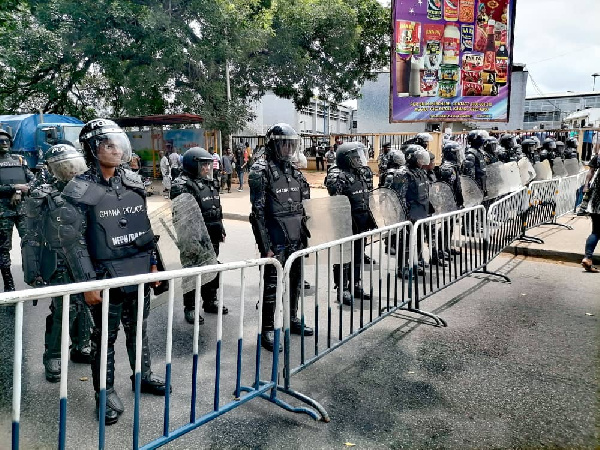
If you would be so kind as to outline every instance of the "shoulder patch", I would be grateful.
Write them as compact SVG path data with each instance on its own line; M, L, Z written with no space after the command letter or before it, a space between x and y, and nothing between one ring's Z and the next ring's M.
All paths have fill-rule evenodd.
M142 180L142 177L138 174L130 170L126 169L122 169L121 174L120 173L122 180L123 184L129 187L141 188L142 189L144 188Z

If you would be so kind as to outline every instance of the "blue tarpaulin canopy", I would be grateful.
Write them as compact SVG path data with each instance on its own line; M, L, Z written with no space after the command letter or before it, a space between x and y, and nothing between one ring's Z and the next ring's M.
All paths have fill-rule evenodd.
M36 152L35 139L35 134L37 126L41 121L41 116L38 114L23 114L21 115L0 115L0 127L5 129L9 126L13 141L12 150L16 152ZM43 114L43 123L54 124L72 124L83 125L83 122L74 117L54 114Z

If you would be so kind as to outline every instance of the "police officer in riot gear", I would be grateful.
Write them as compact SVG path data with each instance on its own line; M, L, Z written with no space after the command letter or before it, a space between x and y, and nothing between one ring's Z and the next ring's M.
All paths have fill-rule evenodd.
M516 150L516 144L515 137L510 134L503 134L500 139L499 142L501 148L498 154L498 159L504 163L515 162L518 160Z
M537 142L533 139L527 138L522 141L521 145L524 156L528 158L532 165L533 165L541 160L537 151Z
M465 160L463 164L463 174L474 179L477 184L484 194L485 196L487 194L486 187L486 177L487 179L485 158L482 149L485 141L490 135L484 130L471 130L467 136L467 141L468 147L465 152Z
M347 142L338 147L336 154L336 164L329 172L325 181L326 186L330 196L343 195L348 197L351 206L352 228L354 234L358 234L377 227L373 218L369 205L370 192L373 188L373 177L372 172L361 160L360 152L361 144L356 142ZM354 242L354 281L353 292L356 299L361 298L368 301L372 298L363 291L361 280L361 263L363 258L365 239ZM340 268L338 264L334 265L334 282L337 289L342 289L343 304L352 305L353 299L350 290L350 264L346 262L343 266L343 279L340 279Z
M65 202L60 194L69 180L88 169L83 155L70 145L60 144L49 148L44 156L51 182L34 188L25 204L27 215L27 229L22 242L22 259L25 282L32 286L67 284L73 281L68 271L58 234L59 224L59 211ZM62 297L56 297L51 300L50 309L51 313L46 317L45 350L43 358L46 379L51 382L60 382L61 366ZM89 319L89 310L81 295L71 296L71 304L69 310L70 333L72 344L70 355L72 362L90 364L90 330L92 325Z
M383 186L388 187L393 183L395 173L399 170L405 170L404 167L406 163L406 159L404 153L400 150L394 149L389 152L388 164L388 168L384 180ZM395 256L396 252L396 240L391 238L391 246L387 236L384 241L385 243L385 252Z
M389 162L389 155L391 148L391 142L387 142L382 145L382 151L378 157L378 169L379 179L378 186L380 187L384 184Z
M34 177L27 167L26 161L19 155L9 153L12 143L12 138L7 131L0 129L0 270L4 284L4 292L15 291L15 286L11 271L10 253L12 246L12 238L13 226L17 228L19 234L22 238L26 231L26 217L23 200L29 192L31 183Z
M578 142L576 138L572 137L571 137L566 140L565 160L566 159L575 159L579 160L579 154L577 150L578 148Z
M487 166L499 161L498 156L498 141L495 137L491 136L486 138L484 142L483 150L484 160Z
M437 177L438 181L444 182L451 186L458 208L462 206L463 202L460 180L460 168L462 157L462 150L459 143L452 141L447 141L442 148L442 164L437 169Z
M415 138L414 143L424 148L424 149L428 149L429 143L433 141L433 137L428 133L422 132L424 133L418 133L416 137Z
M540 161L549 160L552 167L555 158L557 157L556 148L557 150L556 143L553 138L546 138L542 145L542 150L540 153Z
M217 256L219 255L219 244L225 240L226 233L223 224L223 217L218 184L213 178L213 159L211 154L203 148L197 147L192 147L183 154L183 172L173 181L170 195L171 200L184 193L189 193L195 198L199 206L214 249ZM201 289L201 294L203 301L203 308L205 312L214 314L218 313L218 305L217 292L219 284L219 275L215 279L203 285ZM184 294L184 315L187 322L193 325L195 312L195 289ZM223 314L228 314L228 309L223 306ZM203 323L204 319L199 315L199 324Z
M300 137L292 127L284 123L277 123L266 132L266 159L258 161L252 166L249 177L250 197L252 208L250 220L258 248L262 257L275 257L284 265L287 259L293 252L306 247L310 236L306 223L306 217L302 201L310 198L310 188L303 174L291 164L295 153L299 151ZM262 317L261 346L270 351L274 351L274 319L276 303L277 274L274 266L266 265L264 272L264 290ZM290 275L290 306L291 334L313 335L312 327L303 326L297 314L301 277L301 262L298 258L292 265ZM280 343L279 351L283 350Z
M59 213L59 236L65 257L75 282L157 272L158 257L147 211L144 185L140 176L124 168L123 164L128 162L131 155L131 146L125 133L112 120L94 119L86 124L81 131L79 138L90 170L70 180L62 194L66 201ZM114 346L121 321L125 330L126 344L131 370L135 370L138 292L136 285L110 289L106 385L106 411L104 419L107 425L116 423L124 407L114 388L115 356ZM149 286L144 287L141 369L141 392L165 395L165 381L151 371L151 362L147 331L147 322L150 306ZM91 340L92 347L91 364L97 411L99 406L102 311L100 290L84 293L86 303L90 306L94 322ZM132 391L135 387L135 377L131 375Z
M567 159L565 155L565 143L561 141L556 141L556 151L557 157L559 157L564 160L565 159Z

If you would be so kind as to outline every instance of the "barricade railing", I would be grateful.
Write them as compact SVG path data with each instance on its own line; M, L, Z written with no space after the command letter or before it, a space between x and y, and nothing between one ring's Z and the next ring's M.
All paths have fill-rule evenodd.
M69 306L71 295L101 290L103 299L101 308L102 320L99 407L98 448L103 449L106 444L105 416L107 392L106 393L109 303L112 289L128 286L137 286L136 352L134 377L135 389L132 438L132 448L157 448L257 397L265 398L281 407L293 410L289 405L277 398L277 381L279 362L278 352L272 353L269 381L261 381L261 314L258 313L258 330L251 337L256 339L256 349L253 359L254 371L248 370L245 374L252 381L248 386L242 385L242 362L244 327L244 301L247 270L259 268L258 310L262 312L263 290L263 273L266 265L273 265L277 274L275 327L275 349L279 344L283 321L282 312L283 270L279 261L273 258L263 258L244 261L87 282L25 290L0 294L0 308L15 304L15 323L12 424L12 449L19 449L21 414L21 393L23 346L23 311L24 303L42 298L62 296L61 370L58 433L58 448L63 449L67 446L67 413L69 354ZM141 415L140 410L142 339L142 330L144 318L144 302L148 283L169 281L165 365L166 385L170 387L172 378L173 318L175 287L175 281L184 277L195 278L196 295L195 302L196 311L200 311L200 289L203 276L216 272L220 275L219 288L214 379L214 388L210 399L204 399L213 406L210 411L201 415L196 412L200 399L197 391L199 326L199 314L195 315L193 335L192 377L189 421L175 429L170 427L170 390L166 388L162 434L141 447L140 438ZM235 362L227 366L236 367L236 372L226 380L233 383L234 400L221 405L222 366L223 350L223 272L239 271L241 278L241 286L239 304L240 316L239 320ZM211 394L207 388L202 391Z
M556 196L556 204L555 213L552 222L553 224L557 224L556 219L574 211L577 204L577 195L579 190L583 184L585 178L582 177L580 173L572 176L565 177L560 179Z
M543 243L542 239L525 236L525 231L543 224L552 223L556 210L556 197L558 190L560 179L557 178L549 180L531 182L528 188L529 198L529 209L527 213L523 235L520 239L539 243Z
M529 209L529 200L530 198L528 188L524 187L519 190L508 195L496 201L490 205L487 214L487 249L486 260L489 262L497 256L508 246L513 242L522 237L526 226L527 216Z
M324 421L328 421L327 412L314 400L299 394L291 388L291 377L375 324L392 313L401 309L422 314L434 318L438 324L444 322L435 315L415 308L412 296L412 278L402 274L409 273L412 248L410 241L412 226L411 222L402 222L294 252L287 260L284 267L284 386L280 390L308 404L319 412ZM297 315L303 327L298 340L291 340L290 319L291 315L290 300L291 293L290 282L296 283L297 278L309 281L314 289L310 301L305 288L301 284ZM350 288L351 296L344 304L343 285ZM305 337L303 330L308 325L314 328L314 335ZM363 279L360 285L365 291L354 290L358 275ZM341 262L348 265L346 270L339 266L331 268ZM338 289L335 294L336 281Z
M414 282L414 292L415 308L419 309L420 302L435 293L455 283L461 279L484 267L487 262L485 257L486 213L484 206L480 205L475 207L468 208L430 217L415 222L412 230L411 243L413 259L411 265Z

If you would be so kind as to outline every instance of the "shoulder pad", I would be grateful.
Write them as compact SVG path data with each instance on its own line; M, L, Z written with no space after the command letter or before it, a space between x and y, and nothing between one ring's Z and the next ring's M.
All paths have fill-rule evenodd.
M251 166L251 172L257 172L266 171L268 167L268 163L265 159L261 159L257 161Z
M144 189L143 181L140 175L130 170L126 169L122 169L120 174L123 184L128 187Z
M68 183L63 191L62 195L77 202L89 205L94 205L98 203L106 193L106 189L94 182L75 177Z
M38 186L33 190L31 191L30 196L30 197L35 198L43 198L49 195L53 190L53 189L52 185L46 183Z

